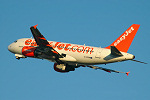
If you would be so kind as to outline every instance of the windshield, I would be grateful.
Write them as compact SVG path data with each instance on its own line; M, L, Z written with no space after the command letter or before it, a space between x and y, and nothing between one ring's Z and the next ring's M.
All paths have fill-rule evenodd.
M18 42L16 41L18 40L14 41L14 43Z

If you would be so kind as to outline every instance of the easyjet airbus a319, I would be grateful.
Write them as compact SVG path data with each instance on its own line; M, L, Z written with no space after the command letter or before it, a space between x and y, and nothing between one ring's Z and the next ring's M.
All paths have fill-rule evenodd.
M112 72L129 74L129 72L122 72L96 66L93 65L104 64L105 64L130 60L142 63L145 63L136 60L132 60L136 57L134 55L127 53L128 50L132 41L138 30L140 26L141 25L134 24L131 26L118 38L109 46L104 48L81 45L66 43L50 41L46 40L44 36L41 34L37 28L37 25L31 27L30 29L34 38L35 39L29 38L25 38L19 39L8 46L8 50L16 55L16 59L31 57L33 58L44 59L54 62L54 69L55 71L65 73L65 72L74 71L76 67L77 68L82 67L87 67L95 69L100 69L110 73Z

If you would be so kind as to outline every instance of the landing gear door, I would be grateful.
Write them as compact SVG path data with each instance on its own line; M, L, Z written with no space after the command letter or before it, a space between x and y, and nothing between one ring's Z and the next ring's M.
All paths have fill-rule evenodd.
M102 48L98 48L95 58L101 58L101 53L103 49Z

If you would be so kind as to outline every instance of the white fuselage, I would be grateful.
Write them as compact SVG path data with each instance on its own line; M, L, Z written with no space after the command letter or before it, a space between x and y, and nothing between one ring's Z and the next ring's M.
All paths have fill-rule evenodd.
M58 58L61 60L70 64L88 65L103 64L111 63L116 62L122 61L129 60L134 58L134 55L128 53L122 52L123 56L117 57L111 55L111 50L109 49L104 48L96 47L81 45L66 43L50 41L48 41L51 46L60 54L64 54L67 56L63 58ZM34 39L28 38L21 38L23 39L19 39L13 43L8 46L8 50L15 54L21 55L23 56L22 52L22 48L25 46L30 46L37 47L37 45ZM46 59L51 61L55 61L52 59L48 59L42 56L41 57L37 57L41 59Z
M48 41L51 46L60 54L66 54L66 57L64 58L60 58L60 60L61 60L68 63L73 64L78 64L82 65L82 64L86 65L103 64L116 62L128 60L133 59L134 57L133 55L128 53L122 52L120 52L124 55L120 57L115 57L111 55L111 50L109 49L97 47L94 47L82 45L73 44L65 43L60 42ZM23 55L22 54L22 48L25 46L30 46L37 47L37 45L34 39L28 38L22 38L24 39L20 39L13 43L8 46L8 50L15 54ZM41 59L45 59L47 58L41 57L37 57ZM52 61L54 60L52 59L46 59Z

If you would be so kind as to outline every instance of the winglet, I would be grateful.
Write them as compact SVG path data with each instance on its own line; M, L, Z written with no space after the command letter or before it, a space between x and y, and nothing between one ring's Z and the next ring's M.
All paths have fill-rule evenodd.
M34 29L37 29L35 28L39 25L38 24L34 26L33 25Z
M125 73L128 75L127 76L129 75L130 71Z

